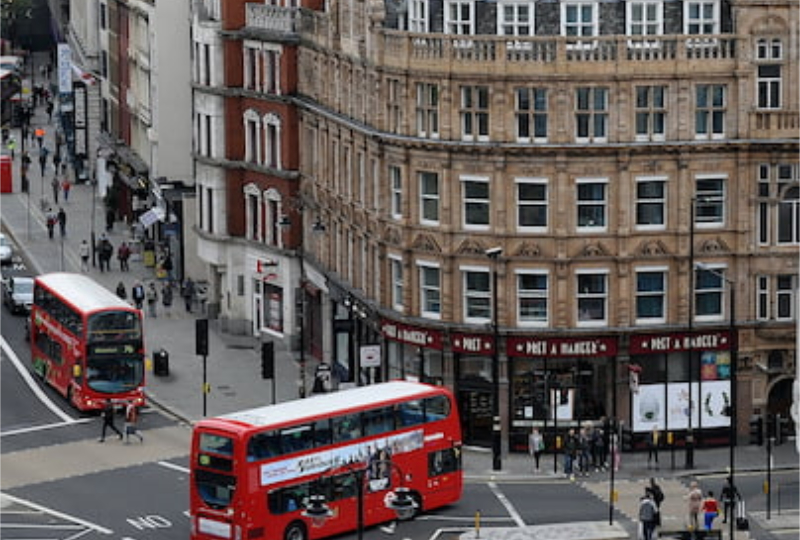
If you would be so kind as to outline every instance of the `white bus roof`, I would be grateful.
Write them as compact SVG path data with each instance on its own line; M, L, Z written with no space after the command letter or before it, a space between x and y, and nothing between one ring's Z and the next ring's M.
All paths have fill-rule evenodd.
M79 310L86 312L103 309L126 308L132 308L129 304L104 287L85 275L73 273L51 273L37 276L36 281L55 292L59 296Z
M327 394L319 394L306 398L237 412L221 416L216 419L234 421L254 427L262 427L296 422L323 414L334 415L338 412L361 408L373 404L400 399L408 399L427 394L438 388L426 384L403 381L394 381L349 389Z

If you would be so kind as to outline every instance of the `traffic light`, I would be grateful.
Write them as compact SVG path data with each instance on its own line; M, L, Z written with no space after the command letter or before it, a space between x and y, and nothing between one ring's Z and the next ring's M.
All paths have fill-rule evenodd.
M263 379L272 379L274 376L274 360L275 362L274 346L274 342L263 342L261 350L261 371Z
M208 319L198 319L195 321L196 331L195 337L196 339L196 355L201 356L208 356Z
M782 415L776 415L775 420L775 433L776 445L780 445L787 440L791 432L790 433L789 419L781 416Z
M764 442L764 424L763 420L761 416L752 416L749 422L750 436L750 444L754 444L759 446L763 446Z

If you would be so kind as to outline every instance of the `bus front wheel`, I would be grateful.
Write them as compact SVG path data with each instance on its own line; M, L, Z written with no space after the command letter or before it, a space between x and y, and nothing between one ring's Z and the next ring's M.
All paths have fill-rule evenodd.
M308 540L307 531L306 527L304 523L298 521L290 524L287 528L284 535L284 540Z

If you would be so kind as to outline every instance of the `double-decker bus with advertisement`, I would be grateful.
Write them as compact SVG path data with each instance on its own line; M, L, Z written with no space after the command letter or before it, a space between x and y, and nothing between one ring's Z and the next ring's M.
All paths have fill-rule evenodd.
M396 513L385 505L395 488L403 488L415 502L415 513L458 502L462 494L461 429L453 395L447 388L406 381L394 381L335 392L202 420L195 424L192 437L190 498L191 536L194 540L244 539L261 540L309 540L340 534L358 527L359 502L363 503L363 527L396 519ZM310 498L322 496L333 514L321 525L304 515Z
M107 399L116 402L132 402L139 406L144 405L144 388L145 380L143 324L141 311L134 308L104 287L85 275L69 273L51 273L36 277L29 327L33 368L35 373L64 396L78 409L84 411L102 409Z

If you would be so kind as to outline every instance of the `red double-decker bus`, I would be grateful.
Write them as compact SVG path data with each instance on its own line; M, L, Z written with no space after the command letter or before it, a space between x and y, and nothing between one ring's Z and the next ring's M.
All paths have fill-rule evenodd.
M107 400L132 402L140 406L144 405L144 344L142 316L139 311L87 276L68 273L54 273L38 276L34 283L34 295L29 328L34 372L63 395L81 411L101 409Z
M304 540L322 538L358 528L358 497L362 497L364 527L394 519L397 515L385 505L394 488L407 488L419 512L459 501L462 492L461 429L454 399L449 389L419 383L396 381L351 389L202 420L195 425L192 438L190 502L192 539ZM320 527L303 514L311 496L323 495L333 514Z

